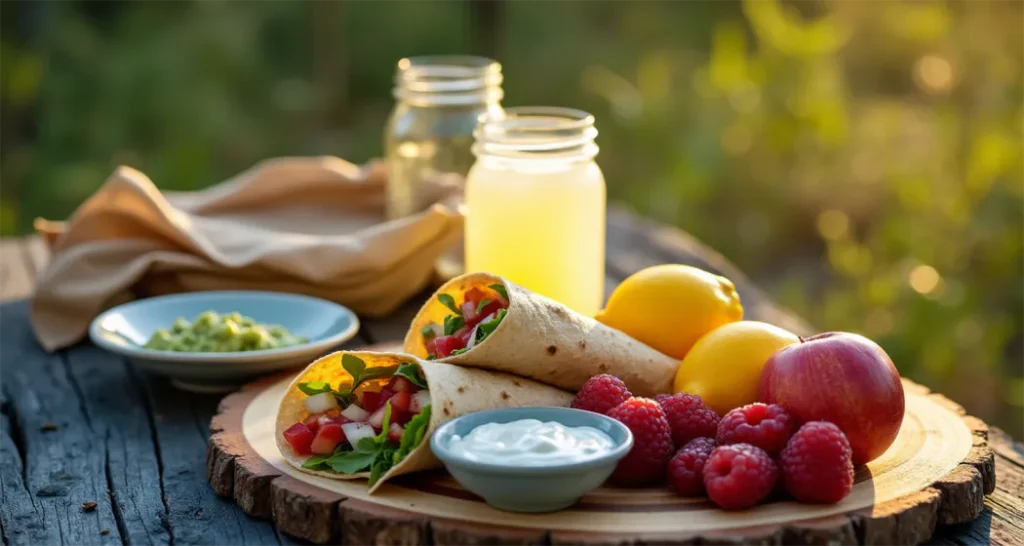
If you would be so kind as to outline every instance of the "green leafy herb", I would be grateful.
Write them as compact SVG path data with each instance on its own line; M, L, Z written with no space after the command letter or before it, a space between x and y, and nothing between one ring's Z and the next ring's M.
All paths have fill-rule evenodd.
M429 341L437 337L436 323L432 323L421 328L421 334L425 341Z
M328 382L320 381L299 383L297 387L304 393L310 396L330 391L338 401L346 407L353 402L355 390L366 381L392 376L397 369L397 366L368 368L363 360L351 354L344 354L342 358L342 367L354 378L350 388L334 390Z
M451 335L460 329L465 325L465 319L461 316L449 315L445 317L444 324L444 335Z
M479 303L476 309L476 313L479 315L485 306L489 304L492 300L484 299L479 302Z
M507 314L507 309L503 308L498 311L498 312L494 318L487 322L478 325L476 333L476 342L477 344L481 342L485 339L498 327Z
M356 452L357 451L364 453L375 453L378 449L378 443L376 437L371 437L369 438L362 438L354 448Z
M366 368L366 364L362 359L350 354L344 354L342 357L342 366L354 379L359 377Z
M297 387L303 393L310 396L327 392L331 392L332 388L328 382L320 381L314 381L312 382L303 382L298 384Z
M448 294L438 294L438 300L444 305L457 315L462 315L462 311L456 306L454 298Z
M497 292L503 298L507 301L509 300L507 292L505 286L499 283L495 284L489 285L489 287Z
M324 455L313 455L303 462L302 467L309 469L317 469L322 466L326 466L325 463L332 456Z
M419 367L417 364L407 362L400 364L394 374L395 376L399 376L407 379L411 382L419 387L423 388L427 387L426 381L421 375Z
M453 356L462 354L468 351L470 349L468 348L461 348L459 349L453 350L449 355L449 356Z
M336 453L327 460L327 464L333 471L344 474L354 474L361 471L365 471L373 462L377 456L376 452L345 451L347 452Z
M351 354L344 354L342 357L342 367L353 377L353 382L350 388L344 391L336 392L335 396L347 405L351 403L352 399L357 388L364 382L385 377L391 377L397 369L397 366L377 367L368 368L363 360Z

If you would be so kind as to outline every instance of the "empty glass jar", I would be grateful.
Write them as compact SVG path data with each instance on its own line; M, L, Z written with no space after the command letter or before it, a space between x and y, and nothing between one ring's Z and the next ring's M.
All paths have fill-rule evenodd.
M467 56L427 56L402 59L398 64L395 80L394 95L397 101L387 125L385 139L385 153L389 176L387 191L386 214L390 220L422 211L432 203L436 195L426 181L451 173L466 176L475 159L471 150L474 141L473 132L482 114L492 118L501 116L502 76L500 64L487 58Z

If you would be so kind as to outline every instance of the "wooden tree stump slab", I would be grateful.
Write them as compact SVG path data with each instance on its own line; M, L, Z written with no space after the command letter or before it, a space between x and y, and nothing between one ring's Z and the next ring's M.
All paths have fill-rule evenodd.
M233 498L247 514L271 520L284 532L317 543L341 541L354 544L529 544L558 543L631 544L643 543L866 544L916 544L931 538L937 524L963 523L978 517L984 507L984 497L995 485L994 455L987 445L988 430L983 421L964 415L963 407L906 380L907 413L899 436L884 456L857 470L854 490L838 505L818 506L779 500L741 513L718 510L706 499L683 499L665 488L628 489L604 487L587 494L575 507L552 514L516 514L495 510L464 489L443 470L403 476L369 496L365 481L332 480L299 472L283 461L273 438L277 407L293 374L258 381L225 398L211 424L207 466L210 483L216 493Z

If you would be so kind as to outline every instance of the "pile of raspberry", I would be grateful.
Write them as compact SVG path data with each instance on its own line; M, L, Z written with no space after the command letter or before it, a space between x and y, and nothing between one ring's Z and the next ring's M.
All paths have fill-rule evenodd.
M635 487L666 481L681 496L706 496L722 509L735 510L753 507L774 495L787 494L798 501L810 503L837 503L851 491L854 477L851 448L845 435L836 425L823 421L807 422L798 427L794 419L781 406L756 403L734 409L721 418L697 396L689 394L659 395L654 399L634 397L620 379L606 373L589 379L572 402L572 407L607 415L625 424L634 435L634 447L619 463L609 480L616 485Z

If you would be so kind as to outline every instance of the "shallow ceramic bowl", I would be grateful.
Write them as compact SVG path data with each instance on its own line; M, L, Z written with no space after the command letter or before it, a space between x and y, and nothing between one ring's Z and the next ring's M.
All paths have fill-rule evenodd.
M622 423L603 415L576 409L553 407L518 407L483 411L462 416L444 424L435 431L431 438L431 449L453 477L466 489L480 496L490 505L501 510L538 513L558 511L575 504L583 494L600 486L613 472L619 460L628 454L633 445L633 434ZM566 426L590 426L607 434L614 441L614 447L608 452L595 458L580 462L538 467L504 465L497 462L481 462L468 460L450 450L452 437L456 435L463 437L476 427L488 423L507 423L522 419L533 419L558 422Z
M174 385L182 389L200 392L220 392L232 390L255 376L288 368L303 366L352 338L360 328L357 316L348 308L319 298L285 293L254 291L207 291L156 297L134 301L110 309L94 319L89 330L91 340L102 348L130 359L140 368L171 378ZM309 339L308 343L290 347L254 351L214 353L192 353L152 350L143 347L158 328L169 328L179 316L191 320L208 309L222 314L237 312L262 324L281 324L293 334Z

